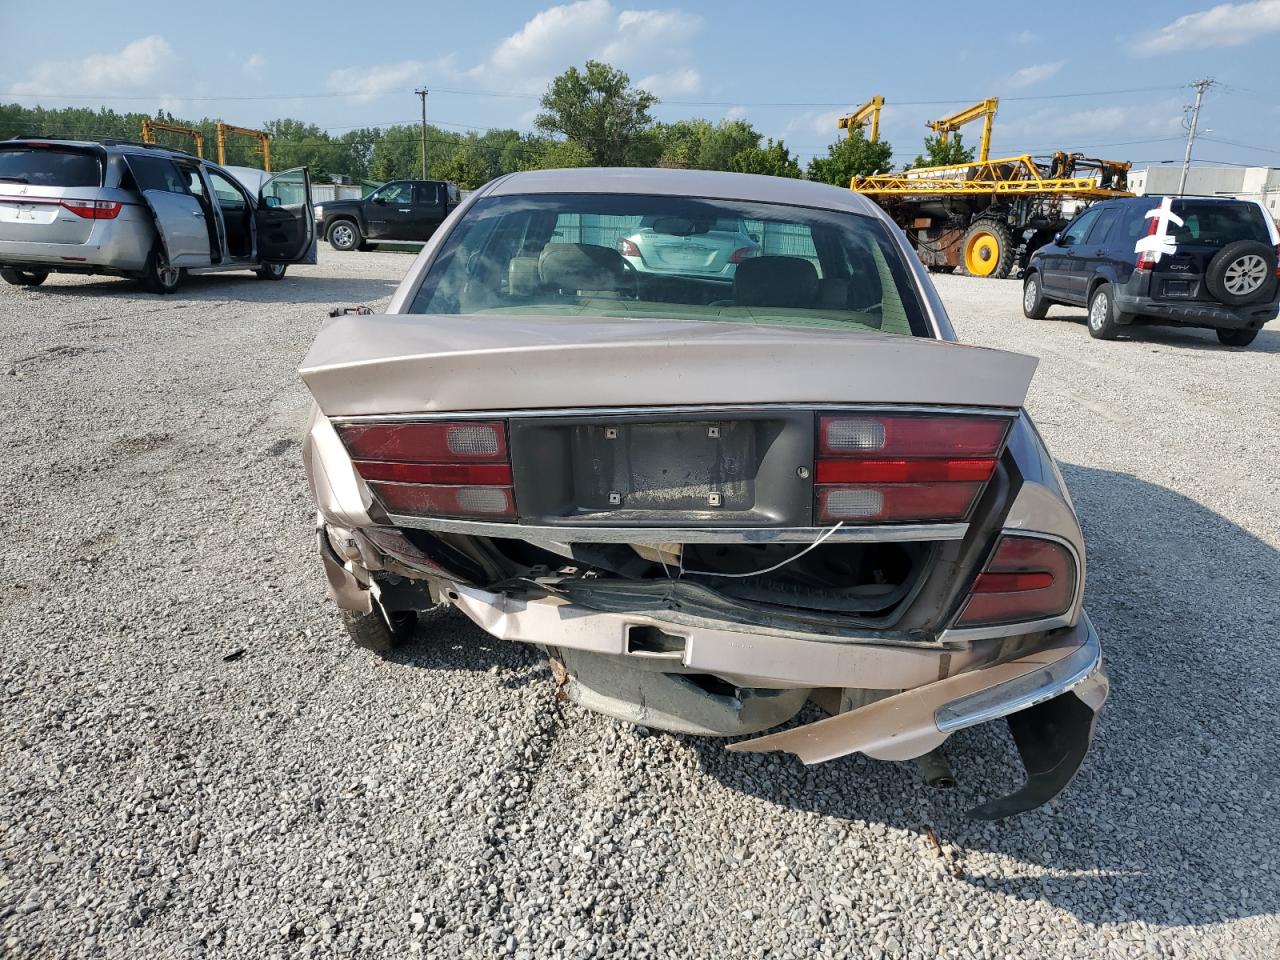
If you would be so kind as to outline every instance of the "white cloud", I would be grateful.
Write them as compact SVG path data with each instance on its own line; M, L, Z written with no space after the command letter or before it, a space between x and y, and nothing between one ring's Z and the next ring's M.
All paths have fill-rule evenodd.
M1011 37L1013 43L1021 45L1028 45L1038 41L1038 35L1029 30L1023 30Z
M246 75L255 76L260 74L267 64L267 58L262 54L256 52L249 56L242 66L242 70Z
M1260 36L1280 30L1280 0L1254 0L1254 2L1220 4L1205 10L1183 16L1138 39L1133 48L1139 55L1167 54L1190 49L1243 45Z
M601 60L627 71L640 85L659 95L691 94L702 88L702 78L694 66L689 40L703 27L703 17L677 9L657 10L618 10L607 0L580 0L543 9L517 31L499 42L484 61L467 71L469 78L492 88L540 94L554 76L589 59Z
M1133 105L1118 105L1064 112L1048 109L1008 118L997 124L996 132L1002 142L1013 144L1019 149L1046 147L1068 148L1073 145L1071 141L1092 143L1107 140L1113 136L1121 140L1181 135L1182 103L1177 99L1165 99L1154 103Z
M335 93L347 93L355 100L368 100L392 92L409 93L415 85L424 82L428 65L415 59L398 63L363 67L341 68L330 73L327 83L328 88Z
M16 95L101 92L105 94L120 91L138 90L152 84L165 75L176 61L173 49L163 36L151 35L131 42L117 52L93 54L78 61L43 61L33 66L28 80L13 84L9 93Z
M1026 66L1016 71L1005 80L1005 85L1010 88L1017 89L1033 86L1053 77L1060 72L1065 65L1066 60Z
M724 115L724 119L728 121L741 120L745 120L748 115L748 111L746 107L741 105L736 105L727 110Z

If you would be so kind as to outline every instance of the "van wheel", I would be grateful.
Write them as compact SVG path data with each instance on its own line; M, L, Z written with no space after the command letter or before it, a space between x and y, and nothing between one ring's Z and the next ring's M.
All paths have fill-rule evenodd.
M329 230L328 241L334 249L344 252L354 251L361 243L359 229L353 221L344 219L336 221Z
M179 287L182 277L182 272L180 268L171 266L161 248L157 245L152 250L148 258L141 277L142 284L149 292L161 294L173 293Z
M1243 347L1250 345L1256 338L1258 331L1241 329L1233 330L1219 329L1215 331L1221 344L1230 346Z
M283 278L286 273L287 265L280 263L266 263L255 271L256 274L260 279L267 280L277 281Z
M344 625L353 642L358 646L382 654L389 653L406 643L414 634L418 621L418 614L414 611L387 611L374 597L371 612L367 614L344 611L342 615Z
M1038 273L1030 273L1024 281L1023 304L1024 317L1040 320L1045 319L1050 303L1044 298Z
M8 283L12 285L34 287L43 283L50 274L46 271L32 271L13 269L0 269L0 276Z
M1120 326L1110 284L1102 283L1094 290L1089 299L1088 316L1088 326L1090 335L1097 339L1112 340L1117 338Z

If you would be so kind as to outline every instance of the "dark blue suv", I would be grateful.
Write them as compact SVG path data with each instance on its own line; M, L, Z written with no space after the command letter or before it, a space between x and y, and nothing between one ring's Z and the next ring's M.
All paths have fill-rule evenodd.
M1150 323L1213 328L1224 345L1247 346L1261 327L1280 313L1280 273L1277 269L1280 240L1275 225L1259 202L1229 198L1143 196L1102 201L1087 208L1048 244L1033 252L1024 275L1024 315L1042 320L1054 303L1087 307L1089 334L1100 339L1114 339L1127 324Z

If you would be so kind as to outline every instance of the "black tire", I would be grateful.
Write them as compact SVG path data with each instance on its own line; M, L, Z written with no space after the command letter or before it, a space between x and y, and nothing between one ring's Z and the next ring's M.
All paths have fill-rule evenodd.
M256 275L261 279L265 280L278 281L284 277L287 269L287 264L277 263L268 263L255 270Z
M8 268L0 271L0 275L7 283L17 286L35 287L41 285L50 274L46 271L32 271Z
M1051 302L1044 298L1038 272L1032 272L1024 279L1023 306L1024 316L1031 319L1044 320Z
M150 292L160 294L172 294L181 283L182 273L181 269L169 266L165 255L158 244L152 250L148 257L141 279L144 288Z
M960 245L960 266L964 273L971 276L994 279L1003 279L1008 277L1014 268L1015 250L1012 233L1007 225L1000 221L992 219L978 219L966 230Z
M1242 240L1228 244L1211 259L1205 272L1205 283L1210 293L1219 301L1230 306L1242 306L1269 299L1272 293L1277 264L1277 251L1269 245L1258 241Z
M386 611L377 600L373 599L371 613L363 614L344 611L342 615L344 625L353 642L359 647L381 654L388 654L412 638L418 624L418 614L414 611Z
M1103 340L1115 340L1120 332L1120 315L1116 309L1111 286L1108 282L1097 285L1089 297L1088 318L1088 329L1092 337Z
M358 249L363 241L358 225L348 217L334 221L327 230L327 239L333 249L343 252L350 252Z
M1258 334L1258 330L1237 329L1233 330L1219 329L1215 331L1221 344L1229 346L1244 347L1252 344Z

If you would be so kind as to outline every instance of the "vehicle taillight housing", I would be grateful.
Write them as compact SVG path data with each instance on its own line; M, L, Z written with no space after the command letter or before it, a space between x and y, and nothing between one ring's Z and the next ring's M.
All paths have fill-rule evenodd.
M340 425L336 427L358 473L390 514L483 519L501 521L515 520L516 514L505 420L448 422L377 422Z
M728 262L734 264L738 264L748 259L762 255L759 247L743 247L734 251L730 256Z
M116 219L121 211L123 205L120 201L64 199L60 205L84 219Z
M818 457L815 470L816 518L821 522L885 523L890 522L949 521L965 520L994 472L1010 425L1008 418L960 415L867 414L822 416L819 420Z
M1153 270L1156 264L1153 251L1143 251L1139 256L1135 264L1135 268L1139 270ZM1159 218L1154 216L1150 221L1146 236L1154 236L1158 230Z
M1004 534L1000 539L987 565L975 581L970 594L955 623L956 627L989 626L1029 622L1060 616L1069 610L1076 594L1076 565L1072 553L1060 542L1040 537Z
M625 238L620 238L617 243L618 252L625 257L633 257L637 258L641 257L641 253L637 245L629 239Z

